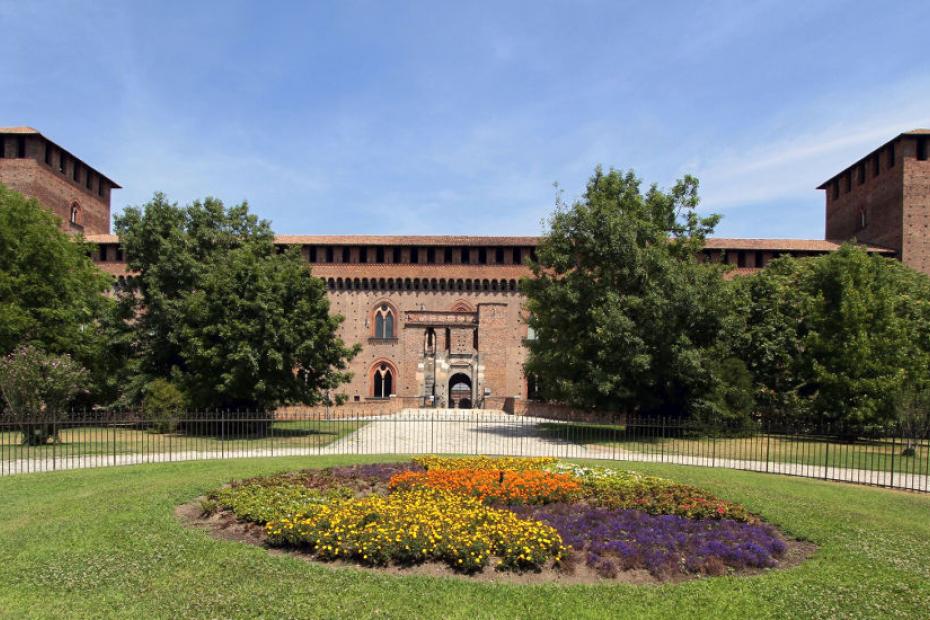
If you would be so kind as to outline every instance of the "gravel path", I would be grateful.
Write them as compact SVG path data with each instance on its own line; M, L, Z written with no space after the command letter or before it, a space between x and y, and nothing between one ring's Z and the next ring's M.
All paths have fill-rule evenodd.
M930 491L930 479L927 475L787 463L768 463L763 461L635 452L620 448L576 443L543 432L538 424L554 422L540 418L510 416L500 412L471 410L406 410L396 414L365 420L369 423L357 431L326 446L301 448L259 448L229 451L194 451L163 453L102 455L17 460L0 463L0 475L134 464L212 459L314 455L459 453L468 454L497 454L668 463L697 466L730 468L926 491Z

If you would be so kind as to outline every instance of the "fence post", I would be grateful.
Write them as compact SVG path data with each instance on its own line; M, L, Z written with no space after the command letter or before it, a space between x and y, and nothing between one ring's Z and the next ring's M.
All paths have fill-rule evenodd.
M221 448L221 458L225 458L225 413L221 413L220 417L221 431L221 440L220 444Z
M766 438L766 445L765 468L765 472L769 473L770 453L771 423L764 423L763 428Z
M889 486L894 487L895 460L896 446L896 433L893 429L892 433L892 442L891 461L890 482Z
M827 435L825 443L824 468L824 480L829 479L829 449L830 439L832 436L832 430L831 428Z
M659 461L663 463L665 462L665 416L662 416L662 435L659 439Z

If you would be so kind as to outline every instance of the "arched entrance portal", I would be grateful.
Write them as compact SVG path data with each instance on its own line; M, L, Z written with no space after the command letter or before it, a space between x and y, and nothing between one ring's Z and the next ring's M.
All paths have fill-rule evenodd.
M452 376L449 381L449 403L450 407L467 409L472 407L472 385L471 378L467 375L463 373L457 373Z

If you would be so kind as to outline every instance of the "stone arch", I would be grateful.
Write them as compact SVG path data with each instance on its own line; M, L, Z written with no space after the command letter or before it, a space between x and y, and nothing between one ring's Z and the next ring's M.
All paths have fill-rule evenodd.
M370 323L371 337L381 339L390 339L397 338L399 323L399 313L395 305L386 299L382 299L375 304L371 309Z
M463 299L457 299L453 304L450 310L454 312L475 312L474 308L467 300Z
M459 371L453 374L450 378L448 384L448 396L450 408L463 408L467 409L473 407L473 384L470 375L466 372Z
M375 361L371 366L369 370L369 396L372 398L388 398L397 393L398 379L398 374L396 365L390 360L386 358L382 358Z

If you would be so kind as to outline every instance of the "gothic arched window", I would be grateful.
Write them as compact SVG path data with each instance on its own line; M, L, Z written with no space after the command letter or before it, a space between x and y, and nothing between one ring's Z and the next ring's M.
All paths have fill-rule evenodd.
M388 398L395 393L395 379L393 369L386 363L382 362L374 367L372 374L372 396L375 398Z
M374 311L374 337L381 339L391 339L395 337L395 324L394 313L391 307L387 303L383 303Z

